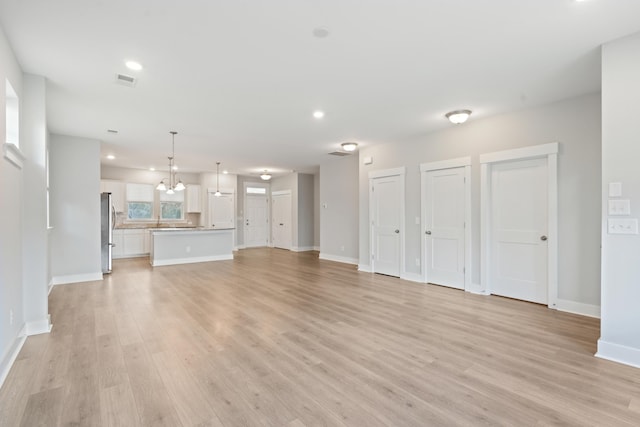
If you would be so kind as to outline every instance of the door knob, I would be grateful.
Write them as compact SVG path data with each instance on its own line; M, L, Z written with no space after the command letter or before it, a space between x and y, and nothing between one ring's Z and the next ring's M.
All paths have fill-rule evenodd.
M398 228L397 230L396 228L395 233L398 234L399 232Z
M547 240L547 236L543 235L540 237L540 240L545 241Z
M425 232L426 235L431 235L432 233L432 232L428 230L426 231Z
M282 226L285 224L281 223L278 225Z

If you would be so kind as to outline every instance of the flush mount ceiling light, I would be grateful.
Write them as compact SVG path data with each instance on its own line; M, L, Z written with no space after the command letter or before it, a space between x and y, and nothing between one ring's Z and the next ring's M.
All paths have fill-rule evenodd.
M264 171L260 176L261 179L267 181L271 179L272 177L271 173L270 175L267 170L264 170Z
M452 111L446 114L445 116L451 123L456 124L460 124L464 123L468 119L472 112L471 110L465 110L467 109L463 110L458 110Z
M178 133L175 131L169 131L172 136L172 155L168 157L169 163L169 170L168 187L165 183L166 178L161 180L161 181L156 188L156 190L161 191L166 191L167 194L173 194L177 191L183 191L185 187L181 180L177 179L177 174L175 171L178 167L174 165L175 155L175 135Z
M137 71L141 71L143 68L141 64L135 61L126 61L125 63L126 67L132 70Z
M322 119L325 115L326 114L322 111L318 110L313 112L313 117L317 119Z
M341 144L343 150L346 151L351 152L356 150L358 145L357 143L353 142L345 142Z

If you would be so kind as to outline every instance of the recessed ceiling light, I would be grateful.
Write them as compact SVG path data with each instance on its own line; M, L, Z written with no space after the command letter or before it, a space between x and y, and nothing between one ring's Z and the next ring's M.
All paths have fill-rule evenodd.
M324 38L328 37L329 33L328 29L322 27L318 27L314 29L312 33L314 37L319 38Z
M324 117L325 115L326 114L322 111L318 110L313 112L313 117L317 119L320 119Z
M446 114L445 117L452 123L456 124L460 124L464 123L468 119L471 114L471 110L465 110L467 109L463 110L458 110L452 111Z
M127 68L128 68L135 71L139 71L143 69L142 65L139 63L135 61L127 61L125 64Z
M354 142L346 142L341 144L343 150L348 152L355 151L357 147L358 144Z
M223 170L223 174L228 174L229 173L228 170Z
M113 155L107 155L107 159L111 160L115 159L115 156Z
M149 169L150 171L154 171L157 170L153 167L150 167Z

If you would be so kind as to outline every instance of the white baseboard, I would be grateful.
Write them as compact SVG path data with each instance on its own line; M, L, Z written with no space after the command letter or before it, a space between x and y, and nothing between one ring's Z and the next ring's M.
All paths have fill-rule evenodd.
M469 287L464 289L466 290L465 291L473 294L482 295L488 295L492 294L488 291L489 290L483 289L481 285L477 283L471 283Z
M358 271L365 272L367 272L371 273L372 272L371 265L368 265L358 264Z
M598 349L595 356L604 359L640 368L640 349L612 343L599 339L598 342Z
M101 271L97 273L82 274L74 275L56 276L52 277L51 283L54 285L66 284L83 282L96 281L100 281L104 279Z
M26 339L25 326L19 332L17 336L15 337L11 346L4 356L0 362L0 386L1 388L8 374L20 351Z
M26 335L29 336L41 334L51 332L52 326L50 319L50 315L47 315L45 318L37 321L27 322L25 327L26 329Z
M291 251L296 252L300 252L313 251L315 247L311 246L304 246L302 247L293 247L292 246Z
M233 254L228 255L219 255L213 256L197 257L178 259L156 260L153 261L152 266L163 266L181 264L198 263L203 262L216 261L229 260L233 260Z
M424 283L422 275L418 273L413 273L405 272L401 274L400 278L404 280L420 283Z
M358 264L358 260L355 258L346 257L333 255L321 252L319 255L319 259L337 262L349 264L356 265Z
M246 248L247 247L243 244L244 245L239 245L235 246L233 250L236 251L241 250Z
M596 318L600 318L600 306L582 303L567 300L557 299L556 309L562 311Z
M320 249L320 246L314 246L313 249L314 251L318 251L319 253Z

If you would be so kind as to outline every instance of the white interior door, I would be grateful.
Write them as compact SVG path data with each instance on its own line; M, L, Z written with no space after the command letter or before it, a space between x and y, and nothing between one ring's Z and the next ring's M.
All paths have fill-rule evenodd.
M260 247L268 245L268 197L265 195L251 195L247 194L245 200L245 214L244 237L246 247Z
M292 213L291 196L290 192L285 194L276 194L272 195L272 232L273 246L277 248L287 249L290 250L292 243Z
M372 211L373 272L398 277L400 276L401 250L401 217L402 213L401 204L403 202L402 195L401 175L376 178L372 181L371 207Z
M547 158L529 160L511 161L492 165L491 174L491 188L490 279L489 284L491 292L495 294L533 302L547 304L548 299L547 264L547 217L548 213Z
M464 289L465 283L465 167L429 171L424 173L425 209L424 223L425 227L425 254L426 278L428 282L460 289Z
M214 193L208 193L209 222L208 226L218 229L227 229L234 228L234 196L230 193L223 193L219 196L215 196Z

